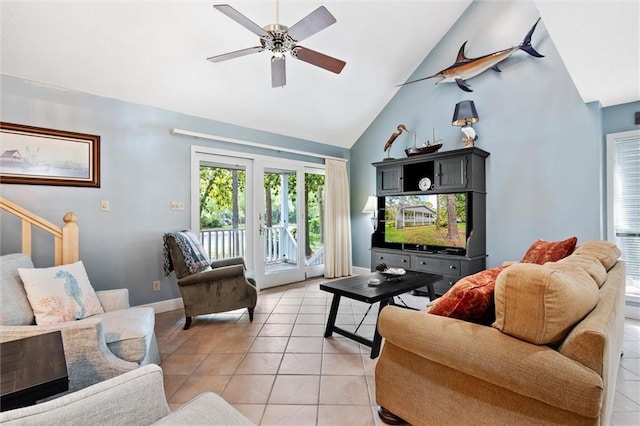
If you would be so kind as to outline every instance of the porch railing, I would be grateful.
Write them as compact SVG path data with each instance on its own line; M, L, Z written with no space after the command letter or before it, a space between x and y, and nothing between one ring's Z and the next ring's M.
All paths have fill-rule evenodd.
M200 242L209 255L211 260L215 260L245 255L246 247L246 229L237 228L231 229L211 228L213 229L205 229L200 231ZM265 236L264 240L265 248L265 264L270 265L281 263L297 263L297 242L289 229L283 226L265 227ZM323 246L315 254L305 261L306 266L323 264L324 254Z

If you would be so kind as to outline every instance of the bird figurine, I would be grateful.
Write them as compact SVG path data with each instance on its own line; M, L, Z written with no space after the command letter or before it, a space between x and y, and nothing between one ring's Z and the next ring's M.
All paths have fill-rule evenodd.
M393 133L385 144L384 146L384 150L385 152L390 149L393 143L396 139L397 137L401 135L403 131L408 131L405 125L404 124L400 124L396 127L398 131Z

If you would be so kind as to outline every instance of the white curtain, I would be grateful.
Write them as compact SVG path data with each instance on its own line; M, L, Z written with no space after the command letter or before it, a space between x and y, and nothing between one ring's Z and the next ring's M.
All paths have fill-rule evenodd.
M346 165L346 161L326 159L325 164L325 242L325 278L332 278L348 276L352 274L352 251L350 217L350 203L349 186Z

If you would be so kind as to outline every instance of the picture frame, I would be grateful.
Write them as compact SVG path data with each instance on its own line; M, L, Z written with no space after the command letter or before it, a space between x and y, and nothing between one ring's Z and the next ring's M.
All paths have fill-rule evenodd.
M100 188L100 136L4 122L0 122L0 183L13 184L24 184L47 185Z

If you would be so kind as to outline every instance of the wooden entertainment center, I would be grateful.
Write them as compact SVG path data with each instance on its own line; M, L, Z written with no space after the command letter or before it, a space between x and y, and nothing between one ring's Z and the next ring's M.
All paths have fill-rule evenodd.
M375 270L376 265L383 263L389 268L398 267L409 270L439 274L445 277L434 284L436 295L442 295L460 278L486 269L486 207L485 160L490 153L476 147L462 149L389 160L373 163L376 168L376 195L378 199L377 229L372 236L371 261L371 271ZM467 230L466 249L447 248L443 250L429 245L389 243L385 241L385 197L399 196L426 195L432 194L466 194L466 210Z

